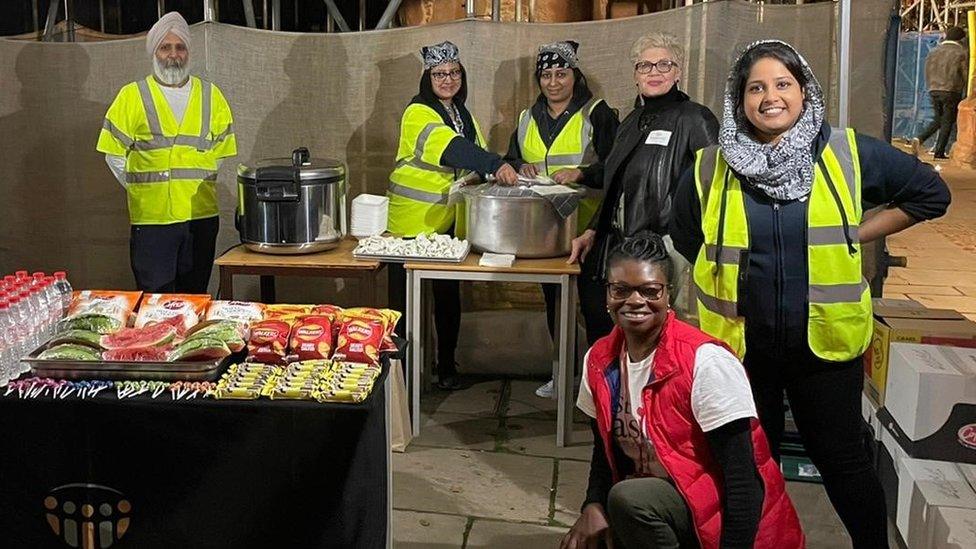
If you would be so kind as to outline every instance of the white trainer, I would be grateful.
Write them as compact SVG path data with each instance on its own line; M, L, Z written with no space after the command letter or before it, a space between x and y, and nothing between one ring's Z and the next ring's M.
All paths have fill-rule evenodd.
M538 397L551 399L554 398L554 384L553 380L549 380L548 382L542 385L535 390L535 393Z

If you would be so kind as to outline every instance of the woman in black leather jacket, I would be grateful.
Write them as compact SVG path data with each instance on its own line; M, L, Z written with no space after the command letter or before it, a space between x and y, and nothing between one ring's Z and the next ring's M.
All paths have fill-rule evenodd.
M639 92L634 109L622 122L617 132L613 147L605 162L604 175L605 196L588 229L574 241L569 263L581 261L581 274L578 280L580 301L586 325L589 345L610 332L612 325L605 303L605 258L607 251L624 238L648 230L664 236L679 275L687 270L687 263L674 252L667 234L672 205L672 195L679 176L694 163L695 150L717 143L718 120L706 107L694 102L679 88L684 60L683 50L674 37L667 34L653 33L636 40L631 52L634 64L634 80ZM683 299L683 281L680 275L673 291L677 300Z

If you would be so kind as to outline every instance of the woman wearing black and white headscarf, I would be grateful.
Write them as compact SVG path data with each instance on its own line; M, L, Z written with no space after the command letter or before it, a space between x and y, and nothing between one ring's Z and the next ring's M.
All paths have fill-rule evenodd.
M387 194L389 198L388 229L395 236L410 237L431 233L454 234L463 220L457 216L457 207L448 201L451 185L460 178L493 176L502 184L514 184L518 177L515 169L496 154L486 150L486 142L479 125L465 105L467 94L466 72L456 45L447 41L422 48L423 68L418 93L406 108L400 122L400 136L395 168L391 175ZM458 281L438 280L434 282L434 317L438 343L437 358L438 387L445 390L460 389L455 361L455 353L459 332L461 309ZM406 275L402 265L390 264L390 303L400 310L404 308Z
M535 74L540 93L535 103L521 112L516 130L512 134L506 159L526 177L533 178L539 174L550 176L556 183L584 187L588 192L578 208L577 223L580 232L587 227L600 203L603 187L604 162L610 152L619 123L616 112L601 98L594 97L580 68L577 42L568 40L542 45L538 51ZM542 287L546 304L548 326L551 337L555 332L557 285L545 283ZM548 398L553 397L553 384L551 380L536 390L538 396Z
M780 41L762 41L749 46L733 65L727 83L719 145L700 150L696 166L685 173L676 190L670 232L677 250L693 263L700 328L730 345L744 360L763 427L777 458L784 429L784 390L810 458L821 474L828 495L857 548L887 547L886 512L881 487L861 439L862 354L870 341L873 326L870 292L862 277L860 245L945 214L950 198L945 183L929 166L879 140L842 128L831 128L826 121L823 94L813 72L794 48ZM864 209L883 204L888 206L872 217L861 219Z

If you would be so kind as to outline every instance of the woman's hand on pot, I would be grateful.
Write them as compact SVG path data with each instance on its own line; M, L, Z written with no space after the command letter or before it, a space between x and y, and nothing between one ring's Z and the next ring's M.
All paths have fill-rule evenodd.
M552 179L558 184L572 184L580 182L583 178L583 174L581 170L577 168L569 168L565 169L562 169L556 172L552 175Z
M602 541L608 541L608 546L612 547L609 541L609 525L607 516L601 504L591 503L584 508L580 516L561 542L560 549L599 549Z
M511 186L516 184L518 180L518 174L510 164L505 163L500 166L494 174L497 182L503 185Z
M535 178L538 174L538 169L534 164L530 163L525 163L520 167L519 173L523 176L530 178Z
M595 231L591 229L587 229L578 237L573 239L571 244L572 246L570 255L567 261L567 265L579 262L583 262L595 243Z

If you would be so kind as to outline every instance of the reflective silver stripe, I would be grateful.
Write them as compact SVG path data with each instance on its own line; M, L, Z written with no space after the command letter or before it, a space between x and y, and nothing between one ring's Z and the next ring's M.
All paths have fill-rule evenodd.
M832 128L830 137L828 141L829 145L837 160L846 182L852 202L859 200L857 193L855 178L855 171L853 163L853 153L851 149L846 128Z
M701 188L701 194L700 199L702 212L705 212L708 202L708 198L711 188L717 161L717 156L720 148L716 145L704 148L701 152L701 157L699 174L699 180Z
M593 127L590 118L590 114L593 109L600 100L591 98L581 109L583 121L580 140L582 152L580 159L577 165L588 165L596 160L596 154L592 144L592 137Z
M191 169L181 168L168 171L158 172L126 172L126 179L127 183L156 183L167 182L173 179L181 179L211 181L216 181L218 172L204 169Z
M162 130L159 115L155 106L149 86L148 81L144 79L137 82L138 88L143 104L151 134L155 137L165 137Z
M419 134L415 147L414 155L419 161L423 156L423 150L430 135L437 127L444 126L444 123L431 122L424 127Z
M391 182L389 188L389 192L409 199L431 204L436 204L447 205L449 196L446 194L432 193L411 188L395 183Z
M706 294L696 282L697 298L707 310L724 317L728 319L734 319L738 317L737 307L736 303L729 301L720 299Z
M717 262L721 264L734 265L738 265L741 253L746 248L740 247L723 245L721 255L716 261L717 245L706 244L705 249L705 259L712 262Z
M201 129L199 137L201 145L197 146L198 150L209 150L212 146L209 139L211 120L211 82L201 80L202 87L201 124Z
M173 145L182 145L196 148L201 151L205 151L212 148L212 143L208 140L197 136L177 135L173 141Z
M809 299L811 303L825 304L846 303L856 303L860 301L861 297L868 287L866 282L863 279L860 283L852 284L836 284L832 285L824 284L811 284L809 288Z
M170 169L170 179L177 179L202 180L206 181L209 180L215 181L217 177L217 172L215 171L203 169L189 169L179 168L179 169Z
M846 245L848 241L845 236L843 226L840 225L836 226L808 227L808 245ZM858 226L854 225L850 227L850 234L851 242L859 242L858 237Z
M228 137L234 133L233 125L232 123L227 126L224 132L217 136L213 140L213 144L215 145L223 141Z
M520 148L524 146L527 136L528 129L531 121L532 120L531 109L522 110L517 130L517 134L518 144ZM524 151L522 151L523 157L524 155Z
M133 144L132 149L139 151L148 151L172 148L173 140L162 137L155 137L150 140L136 140Z
M396 169L404 165L419 169L444 173L454 173L453 169L447 167L429 164L418 159L416 158L410 160L401 160L396 163Z
M133 140L127 136L108 119L107 118L103 120L103 128L110 133L117 139L127 148L131 148L133 144Z
M548 155L547 160L549 166L580 166L583 162L583 153L579 154L570 154Z

